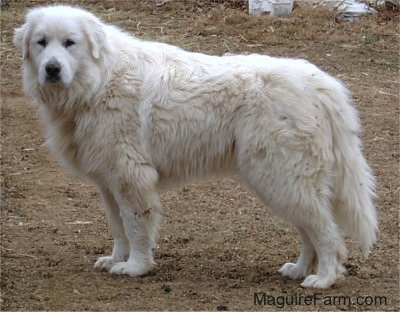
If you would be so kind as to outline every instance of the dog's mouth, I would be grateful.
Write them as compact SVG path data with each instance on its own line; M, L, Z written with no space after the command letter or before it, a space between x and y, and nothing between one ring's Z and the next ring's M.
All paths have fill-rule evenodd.
M46 76L46 78L45 82L48 83L54 84L61 83L61 77L59 76L53 77L55 76Z

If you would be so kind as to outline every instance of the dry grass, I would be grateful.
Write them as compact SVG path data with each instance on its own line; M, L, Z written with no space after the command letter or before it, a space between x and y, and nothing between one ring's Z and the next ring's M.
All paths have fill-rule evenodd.
M116 24L139 37L173 43L194 51L221 53L257 52L285 55L302 56L301 51L308 45L318 46L329 41L333 54L349 42L361 54L368 54L368 50L379 50L385 53L396 54L398 47L398 13L388 11L378 15L367 16L354 23L341 22L336 19L334 14L325 8L312 8L306 5L298 6L289 18L278 18L270 16L254 17L247 14L246 1L171 1L157 8L154 1L143 1L136 3L128 1L93 0L77 1L69 1L98 13L105 21ZM48 3L44 0L19 2L15 0L1 10L1 46L0 53L4 87L12 86L19 68L21 60L12 43L13 29L22 23L24 13L27 8ZM274 47L278 47L278 53L276 53ZM283 54L281 47L285 47Z

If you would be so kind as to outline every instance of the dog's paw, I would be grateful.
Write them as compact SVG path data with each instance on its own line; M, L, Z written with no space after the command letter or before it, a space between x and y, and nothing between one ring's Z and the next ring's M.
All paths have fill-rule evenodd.
M306 270L307 270L295 263L293 263L287 262L289 263L285 263L278 271L280 273L284 276L288 277L291 279L298 279L302 278L306 276Z
M322 277L318 275L310 275L305 278L305 279L301 285L302 287L311 288L317 288L321 289L328 288L332 285L333 285L336 279L335 276L331 277L330 276L326 277Z
M94 266L96 269L101 270L105 270L110 271L110 269L119 261L117 261L111 256L105 256L103 257L99 257Z
M114 265L109 272L113 274L117 274L119 275L124 274L132 276L132 277L139 276L143 275L147 273L152 269L153 265L152 264L138 263L140 262L130 261L125 262L119 262L115 264Z

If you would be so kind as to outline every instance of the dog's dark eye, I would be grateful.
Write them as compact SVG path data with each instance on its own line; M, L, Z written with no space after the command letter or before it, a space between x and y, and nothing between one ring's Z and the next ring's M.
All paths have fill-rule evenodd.
M75 44L75 42L73 40L69 39L67 39L64 44L65 47L67 48Z
M38 41L37 44L42 45L40 46L44 47L48 44L47 43L45 39L42 39Z

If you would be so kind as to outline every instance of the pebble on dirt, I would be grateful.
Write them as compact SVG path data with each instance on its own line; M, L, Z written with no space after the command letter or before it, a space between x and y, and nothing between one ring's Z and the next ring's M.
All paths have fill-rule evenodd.
M221 304L217 306L217 311L228 311L228 307L226 305L222 304Z
M168 284L163 284L162 288L166 294L167 293L168 293L172 291L172 287Z

